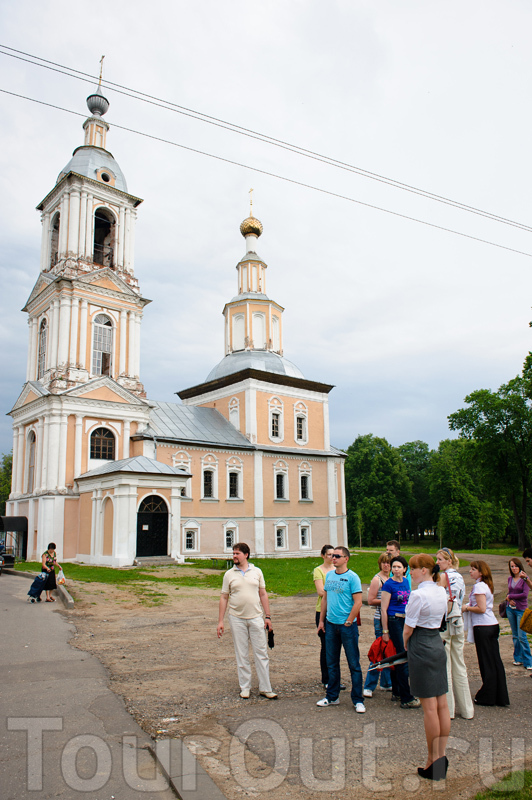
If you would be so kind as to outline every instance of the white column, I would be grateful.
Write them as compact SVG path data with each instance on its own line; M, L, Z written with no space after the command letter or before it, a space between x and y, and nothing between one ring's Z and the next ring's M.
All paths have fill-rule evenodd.
M323 416L324 434L324 438L323 449L328 450L330 449L330 436L329 413L328 398L326 397L323 402Z
M82 428L83 418L81 414L77 414L75 420L75 443L74 466L74 478L77 478L82 472Z
M254 516L255 520L254 524L255 530L255 551L257 555L264 554L264 545L263 492L263 456L261 451L255 451L254 456Z
M41 271L47 270L49 266L50 225L50 214L48 212L42 215L42 230L41 253Z
M18 428L17 457L16 484L16 492L19 494L23 493L23 485L24 449L24 426L20 425Z
M336 504L335 479L335 474L334 476L335 466L332 458L327 458L327 486L328 504L329 526L329 541L334 548L338 544L337 537Z
M45 491L48 487L48 453L49 431L49 416L47 413L43 418L43 443L42 458L41 462L42 466L41 477L41 490Z
M131 209L127 208L125 210L124 241L124 268L130 270L130 261L131 257L130 244L131 214Z
M66 490L66 467L67 445L68 421L68 415L63 412L60 417L59 436L58 478L58 486L59 490Z
M124 420L123 439L122 454L122 458L125 459L129 458L130 452L130 420Z
M59 470L60 434L60 427L61 421L59 412L54 410L50 414L48 428L49 431L48 435L47 480L47 489L56 490L58 486Z
M69 193L66 191L61 200L60 223L58 257L60 258L65 256L67 248L68 238L68 219L69 197Z
M346 508L345 476L344 465L345 463L343 458L339 465L340 494L341 506L340 512L341 512L343 521L342 525L344 540L344 546L347 547L348 537L347 529Z
M124 266L124 253L125 231L125 208L122 206L119 213L118 241L117 266L122 267Z
M91 530L91 540L90 553L93 557L101 554L99 550L98 522L99 520L99 495L101 494L101 490L94 490L92 496L92 507Z
M33 347L33 319L29 316L27 321L28 325L28 347L27 360L26 381L34 380L34 375L32 369Z
M135 372L136 357L135 353L136 327L135 312L131 311L129 312L129 331L128 364L127 373L130 377L134 376Z
M257 440L257 424L256 401L256 390L253 388L246 388L245 393L245 421L246 425L245 432L246 437L254 444Z
M70 194L69 213L68 242L67 248L69 253L72 253L76 258L78 255L79 233L80 209L80 205L81 199L79 190L72 190Z
M127 311L123 309L120 312L120 324L119 333L120 337L119 348L119 375L126 374L127 341Z
M43 416L38 418L36 435L37 439L36 444L35 469L34 490L34 494L40 492L42 487L42 474L43 472L42 463L44 455L43 444L43 436L44 420Z
M87 332L88 332L87 326L88 324L88 301L85 299L81 299L81 308L79 328L79 364L81 369L86 369Z
M134 373L136 377L140 377L140 330L142 317L143 316L139 313L135 315L135 371Z
M37 380L37 365L39 344L38 340L39 326L39 322L37 317L32 318L32 325L30 333L31 345L31 354L30 359L31 363L29 380Z
M73 296L72 301L70 331L70 343L69 364L72 366L77 364L77 346L79 335L78 325L79 313L79 299Z
M87 194L87 199L86 221L85 230L85 252L86 256L93 257L93 198L91 194Z
M87 191L84 189L81 193L80 202L79 234L78 247L77 247L80 257L84 257L86 253L86 235L87 213Z
M127 564L132 564L136 554L136 521L137 499L137 485L131 482L131 475L127 481L115 488L114 497L114 519L113 542L113 557L115 566L123 566Z
M136 212L132 209L131 214L129 236L130 240L129 245L129 262L128 269L132 274L134 271L135 235Z
M59 367L66 366L68 357L69 345L70 318L71 310L71 297L62 293L60 300L59 331L58 346L57 363Z
M180 537L181 515L181 498L180 494L181 490L181 485L173 485L170 498L170 513L168 522L169 526L169 555L173 558L182 561L180 550Z
M60 303L59 298L55 298L52 302L52 327L50 339L50 358L48 362L48 368L52 369L56 368L58 361L58 351L59 329L59 315Z

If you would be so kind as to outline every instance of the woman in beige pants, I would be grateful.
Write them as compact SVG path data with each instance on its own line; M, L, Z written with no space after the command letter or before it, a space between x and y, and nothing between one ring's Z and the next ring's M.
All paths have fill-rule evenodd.
M440 634L444 642L447 659L447 669L448 685L447 702L452 720L458 714L465 719L472 719L474 715L474 708L469 687L463 650L464 646L464 624L461 611L462 603L465 593L465 584L463 579L456 569L459 565L459 560L449 548L443 548L437 552L436 560L441 572L440 584L446 589L448 598L456 601L447 616L447 629Z

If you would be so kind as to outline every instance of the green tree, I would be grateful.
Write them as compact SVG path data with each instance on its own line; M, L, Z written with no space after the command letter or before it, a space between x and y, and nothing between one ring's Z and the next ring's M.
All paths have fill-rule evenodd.
M517 534L517 544L520 549L525 549L528 531L528 507L532 484L532 405L530 397L530 376L529 355L522 376L518 376L500 387L496 392L484 389L475 391L464 399L468 406L448 416L450 428L460 432L461 437L475 442L475 454L484 482L492 497L510 506Z
M403 510L403 519L405 527L413 538L416 544L419 540L419 533L433 526L436 520L433 512L429 489L428 476L430 465L431 453L427 444L419 440L406 443L396 448L405 466L408 477L412 484L412 492L409 501Z
M411 494L411 484L404 465L399 455L385 439L368 434L358 437L348 449L345 468L348 529L350 543L358 545L361 537L363 544L377 544L388 538L393 537L401 517L402 508L408 504Z
M2 455L0 462L0 516L5 516L6 502L11 491L12 461L12 453Z

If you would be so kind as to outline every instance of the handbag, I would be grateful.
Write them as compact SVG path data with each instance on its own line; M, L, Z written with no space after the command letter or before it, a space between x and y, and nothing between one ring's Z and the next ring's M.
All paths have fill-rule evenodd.
M527 608L524 612L520 622L520 629L528 633L532 634L532 611Z
M506 609L507 605L506 600L505 600L500 603L499 604L499 616L502 618L507 618L507 614Z

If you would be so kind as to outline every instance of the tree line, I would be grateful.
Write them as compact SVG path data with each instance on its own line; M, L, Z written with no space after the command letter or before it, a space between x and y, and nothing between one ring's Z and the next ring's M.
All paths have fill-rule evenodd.
M522 373L495 391L484 389L474 391L465 398L465 407L449 415L449 428L458 433L458 438L442 440L437 450L431 450L424 441L412 441L394 448L383 438L369 434L360 436L348 447L345 467L348 535L350 544L382 546L387 539L401 537L418 542L424 531L431 531L448 546L475 549L489 546L493 541L515 544L520 550L530 545L531 536L530 515L532 491L532 354L528 354Z

